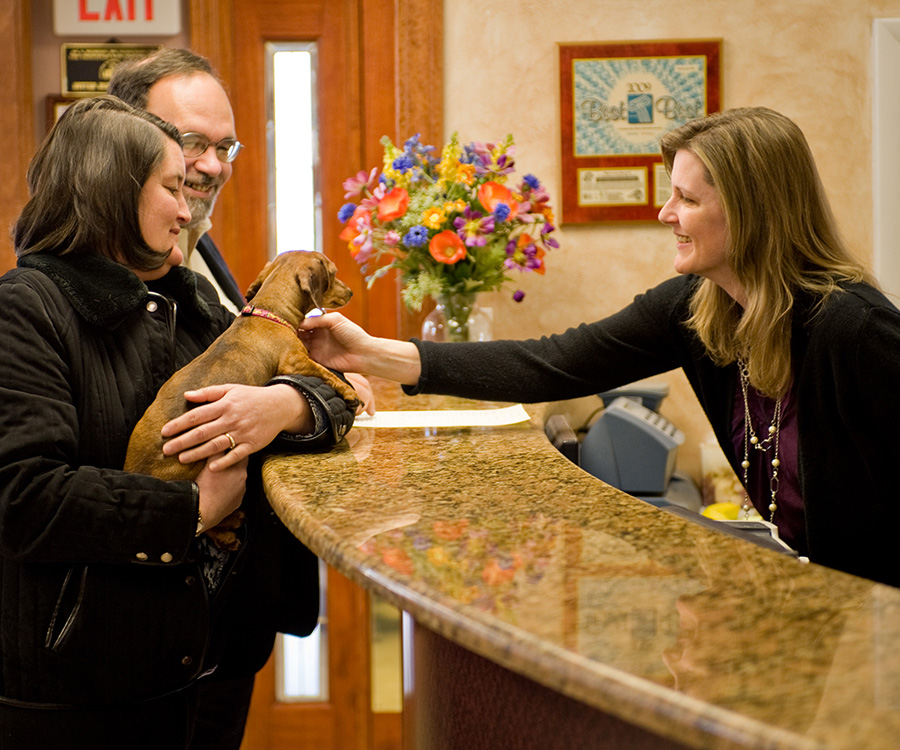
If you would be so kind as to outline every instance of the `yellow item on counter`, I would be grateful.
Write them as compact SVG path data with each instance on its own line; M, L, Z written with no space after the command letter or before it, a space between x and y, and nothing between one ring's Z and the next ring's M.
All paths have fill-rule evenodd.
M729 502L718 502L710 505L704 508L701 513L704 516L716 520L737 520L741 509L739 505Z

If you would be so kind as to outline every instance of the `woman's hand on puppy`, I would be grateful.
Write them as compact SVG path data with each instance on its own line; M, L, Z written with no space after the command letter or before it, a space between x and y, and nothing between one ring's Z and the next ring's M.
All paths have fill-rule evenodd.
M310 406L305 397L293 387L283 384L262 387L233 384L222 384L185 392L185 400L198 405L163 426L162 435L167 439L163 446L163 453L168 456L177 455L180 463L189 463L210 458L206 468L214 472L234 466L267 445L282 431L300 434L311 433L315 426L315 419Z
M418 350L413 343L390 339L374 337L339 313L332 313L306 318L300 325L300 337L313 359L326 367L344 372L382 377L409 385L417 384L421 371L421 363Z

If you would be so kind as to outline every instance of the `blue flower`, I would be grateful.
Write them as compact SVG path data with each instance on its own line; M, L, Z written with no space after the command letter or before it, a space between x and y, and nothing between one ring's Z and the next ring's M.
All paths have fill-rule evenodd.
M402 174L406 172L414 166L415 166L415 159L410 155L405 153L393 160L392 168L401 173Z
M422 247L428 240L428 232L427 228L421 225L416 225L411 228L403 238L403 243L408 247Z
M528 174L524 176L523 180L527 185L533 189L540 187L540 182L538 178L532 174Z
M344 223L351 218L354 213L356 208L356 204L352 203L345 203L340 209L338 213L338 218L341 223Z
M502 222L506 220L509 216L511 209L507 204L503 203L499 203L493 212L494 216L497 221Z

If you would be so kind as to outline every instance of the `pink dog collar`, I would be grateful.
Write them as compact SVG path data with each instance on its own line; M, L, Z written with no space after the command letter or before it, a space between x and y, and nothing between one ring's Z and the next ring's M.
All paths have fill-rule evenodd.
M248 304L239 312L243 316L253 316L263 318L280 324L288 328L296 335L299 335L294 326L287 320L267 310Z

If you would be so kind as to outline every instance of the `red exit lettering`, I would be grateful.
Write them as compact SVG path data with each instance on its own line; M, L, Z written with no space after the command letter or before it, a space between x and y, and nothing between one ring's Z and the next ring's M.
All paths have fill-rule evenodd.
M102 21L123 20L131 21L138 20L136 13L136 0L126 0L124 13L120 0L106 0L102 17ZM89 0L79 0L79 21L101 21L101 11L89 9ZM154 20L154 5L153 0L144 0L143 4L144 16L139 20Z

